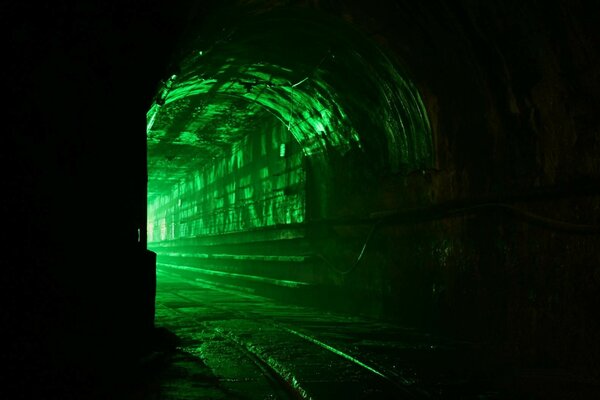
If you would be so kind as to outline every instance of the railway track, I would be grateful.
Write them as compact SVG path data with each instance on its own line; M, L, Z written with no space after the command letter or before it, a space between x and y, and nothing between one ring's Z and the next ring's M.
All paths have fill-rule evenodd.
M295 387L283 376L244 344L239 338L215 328L208 333L211 338L210 340L226 344L232 351L238 355L238 363L240 358L243 358L255 367L264 381L260 384L253 383L258 388L257 392L268 388L265 394L269 397L263 397L262 394L257 397L282 400L296 400L308 398L300 387ZM199 348L203 345L196 342L197 346L189 342L184 346L178 347L178 350L198 359L203 363L210 362ZM239 382L247 379L246 377L217 377L225 393L231 394L235 394L235 390L227 388L229 382ZM165 308L176 314L189 318L188 316L174 308L162 305ZM200 320L199 324L205 336L207 334L206 329Z
M182 338L183 345L181 349L208 366L219 386L221 396L171 397L180 400L189 398L258 399L441 399L482 400L548 398L566 398L573 389L560 386L562 382L554 383L543 374L536 378L552 388L548 390L528 387L531 377L517 375L505 365L496 363L481 345L433 337L422 332L360 317L323 312L313 308L287 305L254 294L251 289L215 284L194 271L160 268L157 301L157 322ZM565 382L575 382L579 393L597 393L597 387L591 384L572 381L573 377L561 377ZM583 395L576 398L597 398ZM534 395L543 391L543 396Z
M255 295L215 286L208 281L181 276L178 272L161 270L162 278L174 282L180 281L180 289L160 294L156 305L162 309L162 314L171 314L172 321L159 318L158 322L173 330L188 343L184 349L208 365L216 366L216 375L220 374L221 361L218 355L206 350L216 343L219 348L224 344L238 353L237 357L228 357L231 369L236 369L235 362L243 364L242 370L246 370L248 360L264 380L260 385L254 380L255 388L264 388L245 398L302 399L321 398L384 398L405 399L426 398L430 396L401 375L365 359L361 359L336 343L319 338L311 331L302 327L302 322L315 319L315 315L303 315L306 311L300 308L278 307L271 304L267 306ZM226 374L220 378L225 386L233 386L245 377L231 377ZM299 326L290 322L290 315L299 321ZM207 301L208 290L213 300ZM231 358L237 359L231 365ZM215 301L215 296L223 299ZM163 302L165 296L170 298Z

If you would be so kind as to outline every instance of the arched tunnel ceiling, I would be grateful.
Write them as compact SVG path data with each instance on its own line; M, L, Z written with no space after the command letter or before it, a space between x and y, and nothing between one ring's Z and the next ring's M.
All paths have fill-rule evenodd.
M287 127L307 155L344 154L352 150L366 153L392 170L415 169L431 163L431 132L426 112L415 86L401 71L396 63L370 40L345 22L302 9L272 11L258 15L239 17L227 16L224 28L198 33L178 66L178 72L166 80L148 114L148 146L149 198L165 192L190 172L223 155L231 145L246 135L260 129L262 118L276 118Z

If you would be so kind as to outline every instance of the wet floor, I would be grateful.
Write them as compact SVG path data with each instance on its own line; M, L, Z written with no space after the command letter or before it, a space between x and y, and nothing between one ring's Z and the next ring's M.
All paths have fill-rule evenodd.
M178 337L174 350L161 353L163 365L150 386L138 397L148 399L408 399L435 398L462 399L555 398L587 398L578 391L558 386L555 379L551 391L543 380L539 385L524 385L514 371L490 359L483 350L474 344L438 338L408 328L358 317L331 313L311 308L282 304L268 298L244 291L224 288L180 271L164 268L158 270L158 288L156 306L156 323Z

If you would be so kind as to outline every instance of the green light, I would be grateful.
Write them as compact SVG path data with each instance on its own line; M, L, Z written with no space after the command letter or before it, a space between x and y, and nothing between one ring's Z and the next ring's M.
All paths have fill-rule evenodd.
M175 269L191 271L203 275L239 279L248 281L266 283L289 288L297 288L311 286L308 283L288 280L269 278L254 275L240 274L206 269L202 268L188 267L175 264L161 263L157 263L157 265L164 267Z
M282 159L283 158L286 156L286 146L283 142L282 144L280 144L279 155Z
M147 132L148 138L149 138L151 130L153 126L154 122L159 110L160 106L158 106L155 102L150 109L147 114Z
M303 223L305 216L305 194L303 184L305 180L305 172L302 168L302 154L284 126L274 121L269 125L264 125L262 135L252 135L240 141L221 157L190 173L172 184L169 189L151 199L148 206L148 243L160 241L236 232L280 224ZM262 144L266 145L264 158L253 159L250 155ZM280 157L282 143L290 143L290 148L285 144L285 158ZM292 193L284 194L284 189L291 186L299 187ZM179 134L178 142L185 134ZM268 143L279 144L275 147ZM269 157L270 153L277 157ZM295 144L296 152L292 151Z
M163 113L171 113L186 105L179 102L192 96L209 96L209 100L216 103L205 108L203 118L207 119L212 115L219 119L224 113L216 108L217 103L226 104L232 101L226 98L243 99L272 114L286 125L296 140L302 145L304 153L308 155L323 151L330 146L338 148L342 151L347 151L353 142L360 147L359 136L352 125L344 122L347 118L343 109L335 100L333 94L335 90L325 83L311 85L307 77L294 85L281 75L288 75L291 71L281 66L254 64L244 68L243 79L227 80L197 78L193 64L187 74L193 74L189 79L178 82L174 87L169 86L169 91L164 100L165 109ZM220 70L215 76L225 75L225 71ZM302 84L302 91L293 87ZM248 82L252 82L252 89L248 90ZM153 133L149 131L149 136L154 137ZM150 119L155 114L149 114ZM154 125L149 123L150 129Z

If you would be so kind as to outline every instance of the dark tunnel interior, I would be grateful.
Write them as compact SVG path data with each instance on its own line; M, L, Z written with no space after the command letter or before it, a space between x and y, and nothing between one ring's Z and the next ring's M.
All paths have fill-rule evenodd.
M600 116L600 22L594 5L584 1L546 1L276 0L75 2L64 0L44 6L7 1L0 11L6 31L4 129L0 162L3 171L1 328L5 335L0 386L8 398L67 399L414 399L586 399L600 396L600 293Z

